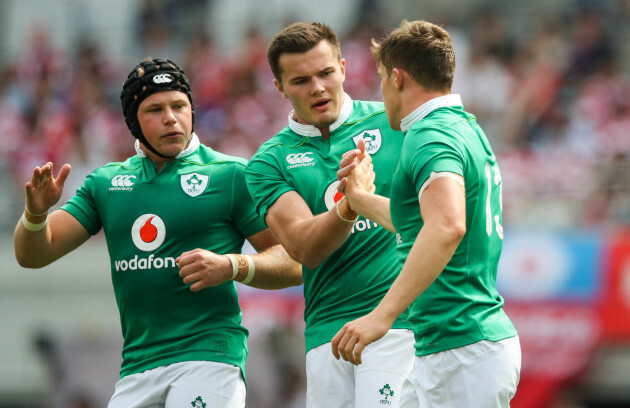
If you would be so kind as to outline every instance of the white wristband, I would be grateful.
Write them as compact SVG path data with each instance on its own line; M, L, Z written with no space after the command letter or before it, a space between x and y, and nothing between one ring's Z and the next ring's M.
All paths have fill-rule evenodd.
M45 228L47 224L48 219L46 218L43 222L39 223L33 223L29 221L25 218L24 214L23 213L21 218L23 225L27 230L34 232L39 231Z
M353 223L357 220L350 220L345 218L340 214L339 207L339 202L340 202L339 200L336 204L336 211L338 216L344 221Z
M255 266L253 258L249 255L243 255L248 261L248 267L249 267L247 276L246 277L241 283L246 285L250 283L253 280L255 272Z
M233 280L237 277L238 273L238 266L235 257L231 254L226 254L230 261L233 269L233 274L231 280Z
M48 211L46 211L43 213L39 214L35 214L30 211L29 211L27 207L25 207L25 209L26 213L27 213L33 216L37 217L42 216L48 214Z

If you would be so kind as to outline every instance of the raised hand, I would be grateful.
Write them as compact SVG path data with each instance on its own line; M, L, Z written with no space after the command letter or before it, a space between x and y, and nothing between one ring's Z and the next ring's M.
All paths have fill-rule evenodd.
M51 161L40 167L35 167L30 181L26 183L25 187L26 201L26 208L28 212L34 215L44 214L54 205L58 202L63 192L65 182L70 172L71 168L70 164L64 164L60 170L56 178L53 177L53 165Z
M357 144L357 148L343 154L340 163L340 168L337 174L338 179L340 183L337 189L344 194L349 201L351 208L353 200L352 197L354 192L364 192L373 193L375 190L374 182L375 178L371 156L365 152L365 141L361 138Z
M197 292L208 287L215 287L232 278L232 265L228 257L224 255L219 255L213 252L202 249L195 249L193 250L184 252L175 260L180 270L179 275L183 280L183 284L191 284L190 291Z

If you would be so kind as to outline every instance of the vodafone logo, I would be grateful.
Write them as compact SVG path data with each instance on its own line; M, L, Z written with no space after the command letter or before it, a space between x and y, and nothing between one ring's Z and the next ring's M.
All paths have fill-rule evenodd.
M161 246L165 240L166 232L165 224L161 218L154 214L144 214L137 218L132 227L131 233L133 241L137 248L143 251L148 252L153 251ZM114 264L115 270L120 272L143 270L169 268L178 268L174 257L157 257L152 253L145 257L135 255L131 258L114 260Z
M132 227L131 236L132 234L132 239L137 248L146 252L152 251L160 247L164 241L166 233L165 225L162 219L158 216L154 214L144 214L136 219Z
M157 84L169 83L173 82L173 77L169 74L161 74L159 75L155 75L153 78L153 82Z
M326 190L324 200L325 198L325 204L328 210L332 209L336 204L339 201L343 198L343 194L337 190L338 184L339 186L339 181L335 181L330 184Z

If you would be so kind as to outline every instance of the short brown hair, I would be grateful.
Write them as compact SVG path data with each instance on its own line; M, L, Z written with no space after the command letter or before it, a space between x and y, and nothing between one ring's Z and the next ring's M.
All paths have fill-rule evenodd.
M416 21L410 22L403 20L400 27L390 33L382 42L372 41L372 54L377 63L383 65L390 76L394 68L401 68L408 72L413 80L428 90L437 91L446 91L450 92L454 77L455 65L455 55L452 41L446 30L434 24L424 21Z
M340 44L336 34L327 24L316 22L297 22L290 25L275 35L268 45L267 54L268 61L274 76L277 80L281 82L281 78L282 70L279 63L280 57L286 53L303 53L308 51L315 47L322 41L326 41L330 44L338 59L341 60Z

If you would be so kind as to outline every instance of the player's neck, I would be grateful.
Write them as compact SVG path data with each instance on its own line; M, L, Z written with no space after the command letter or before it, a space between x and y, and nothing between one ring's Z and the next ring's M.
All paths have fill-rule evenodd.
M318 127L323 138L325 139L329 139L330 137L330 130L329 126L326 126L322 127Z
M174 158L168 158L159 156L154 153L145 147L146 146L141 145L141 148L146 156L151 162L155 164L158 173L165 165L167 163L174 160Z
M169 158L169 159L158 157L160 156L152 155L151 161L156 165L157 172L160 172L162 169L166 164L166 163L170 162L174 160L174 158Z
M422 87L417 87L414 91L410 92L401 93L401 104L403 108L403 117L407 116L413 112L418 108L423 105L427 102L438 97L444 96L449 94L448 92L438 91L425 91Z

